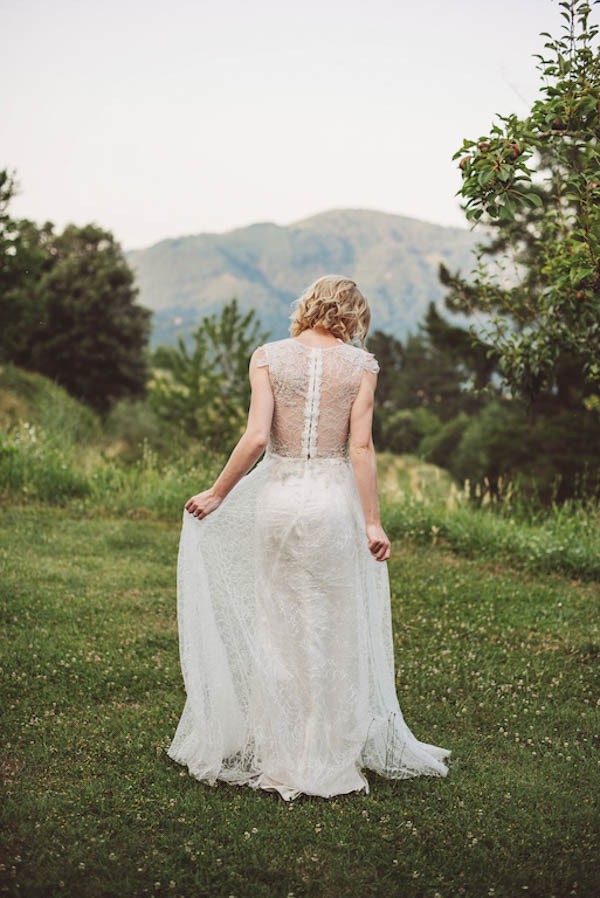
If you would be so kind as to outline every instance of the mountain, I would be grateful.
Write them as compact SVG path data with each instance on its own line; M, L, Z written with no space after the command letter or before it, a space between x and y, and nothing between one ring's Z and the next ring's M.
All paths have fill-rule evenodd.
M403 339L409 331L415 332L431 300L442 310L443 290L437 278L438 263L443 259L450 269L472 270L475 238L467 229L440 226L415 219L369 210L342 209L329 211L283 226L272 223L259 223L220 234L207 233L164 240L148 248L126 252L140 288L139 303L155 311L153 345L172 342L178 333L185 334L200 322L202 317L217 310L236 295L242 312L254 306L263 326L274 340L289 335L289 318L293 301L314 279L329 272L352 277L369 300L372 312L371 332L379 329Z

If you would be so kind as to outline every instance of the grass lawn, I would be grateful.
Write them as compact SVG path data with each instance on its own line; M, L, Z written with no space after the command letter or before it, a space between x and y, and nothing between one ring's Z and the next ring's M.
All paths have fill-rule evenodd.
M389 569L392 580L398 695L407 722L417 737L454 750L448 777L387 781L367 771L372 793L329 800L304 796L288 805L275 794L222 784L213 788L199 783L165 755L184 703L177 639L175 572L179 525L144 517L127 519L29 505L0 512L3 725L2 730L3 838L0 894L84 898L154 896L262 898L408 898L597 896L600 892L598 821L599 768L598 763L598 583L555 573L528 572L501 561L455 555L445 546L395 539Z

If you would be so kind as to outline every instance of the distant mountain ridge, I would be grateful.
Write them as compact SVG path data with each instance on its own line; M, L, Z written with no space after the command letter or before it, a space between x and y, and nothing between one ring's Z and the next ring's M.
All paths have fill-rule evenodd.
M153 344L172 342L178 333L184 334L236 295L242 312L254 306L264 328L271 331L271 340L287 336L292 303L308 284L323 274L334 273L352 277L369 300L372 311L371 331L381 330L401 338L416 328L431 300L442 308L443 289L436 276L441 259L452 269L472 270L475 238L467 229L437 225L411 218L365 209L330 210L285 226L264 222L218 234L206 233L164 240L148 248L125 253L140 288L139 303L155 311Z

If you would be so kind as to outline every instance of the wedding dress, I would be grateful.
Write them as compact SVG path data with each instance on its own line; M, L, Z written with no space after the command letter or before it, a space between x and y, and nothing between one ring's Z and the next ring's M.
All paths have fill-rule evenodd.
M369 552L361 503L348 452L350 412L364 369L380 370L374 355L342 341L327 347L311 347L291 337L263 344L257 353L258 365L267 365L274 398L274 410L269 443L262 460L236 484L217 509L200 520L184 510L178 562L178 619L180 659L186 694L185 705L167 755L199 780L214 786L218 780L276 791L287 801L303 794L326 797L370 789L363 768L397 779L422 775L447 776L450 751L418 740L405 723L396 695L388 568Z

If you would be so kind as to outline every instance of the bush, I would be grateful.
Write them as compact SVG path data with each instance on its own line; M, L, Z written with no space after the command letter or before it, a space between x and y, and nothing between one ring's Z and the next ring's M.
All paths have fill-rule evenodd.
M416 409L402 409L389 414L382 424L382 444L390 448L396 454L415 453L423 438L436 432L440 427L440 420L436 414L425 408Z
M162 421L147 401L122 400L116 404L107 417L105 423L105 438L115 444L118 456L125 461L137 461L142 457L145 447L149 446L162 455L169 455L175 451L180 453L189 441Z
M425 435L419 444L418 453L420 457L429 462L448 469L452 467L451 460L458 446L469 423L469 416L464 412L460 412L457 417L445 423L438 429Z

